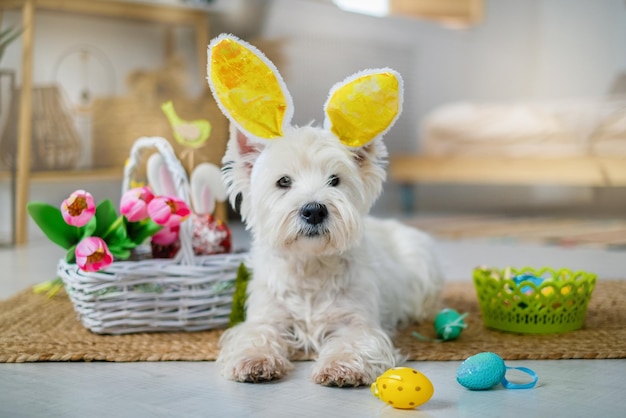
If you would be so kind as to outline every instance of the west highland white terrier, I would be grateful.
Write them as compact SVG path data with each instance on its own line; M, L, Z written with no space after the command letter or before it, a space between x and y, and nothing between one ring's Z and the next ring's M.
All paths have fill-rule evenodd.
M219 105L231 122L231 135L223 162L223 175L232 205L236 206L252 236L250 266L253 279L248 283L245 321L225 331L220 341L221 350L217 361L223 375L229 379L244 382L260 382L282 378L293 368L290 358L300 350L317 356L312 375L314 382L329 386L350 386L369 385L383 372L403 361L403 356L393 345L391 338L397 327L430 317L439 306L439 296L443 281L431 239L426 234L395 221L373 219L367 214L382 190L387 152L381 138L396 120L402 105L402 80L395 71L388 69L362 72L333 87L325 107L327 119L323 128L310 126L294 127L290 123L293 110L290 96L278 71L256 48L232 36L222 34L209 45L209 84Z

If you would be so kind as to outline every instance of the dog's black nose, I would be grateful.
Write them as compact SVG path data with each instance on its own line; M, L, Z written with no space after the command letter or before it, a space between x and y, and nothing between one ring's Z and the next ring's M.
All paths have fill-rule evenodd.
M301 218L305 220L308 224L313 225L317 225L321 223L325 220L328 215L328 211L326 206L316 202L311 203L307 203L301 208L300 213Z

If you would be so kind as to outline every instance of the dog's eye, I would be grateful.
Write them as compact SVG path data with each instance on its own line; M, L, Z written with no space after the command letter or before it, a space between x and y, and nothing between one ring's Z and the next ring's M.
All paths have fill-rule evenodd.
M337 187L340 183L340 178L336 175L331 175L328 181L328 184L332 187Z
M282 176L276 183L276 185L280 188L287 188L291 187L292 183L292 182L291 178L287 176Z

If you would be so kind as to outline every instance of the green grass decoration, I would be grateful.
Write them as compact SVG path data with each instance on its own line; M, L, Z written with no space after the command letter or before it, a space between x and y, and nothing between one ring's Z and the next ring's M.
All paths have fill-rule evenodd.
M231 327L245 320L246 312L245 313L246 293L247 285L251 278L251 274L244 264L242 262L239 267L235 281L235 290L233 295L232 308L230 316L229 325Z

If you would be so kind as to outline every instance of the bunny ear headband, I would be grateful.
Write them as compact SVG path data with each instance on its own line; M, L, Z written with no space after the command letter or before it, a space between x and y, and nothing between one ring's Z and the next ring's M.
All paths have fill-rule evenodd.
M281 137L290 125L294 110L293 101L282 78L273 63L257 48L231 35L223 34L212 40L208 49L208 83L221 110L246 136L263 140L269 140ZM388 68L358 72L332 87L324 107L325 117L324 128L330 131L347 147L361 147L385 134L397 120L402 108L403 81L398 72Z

